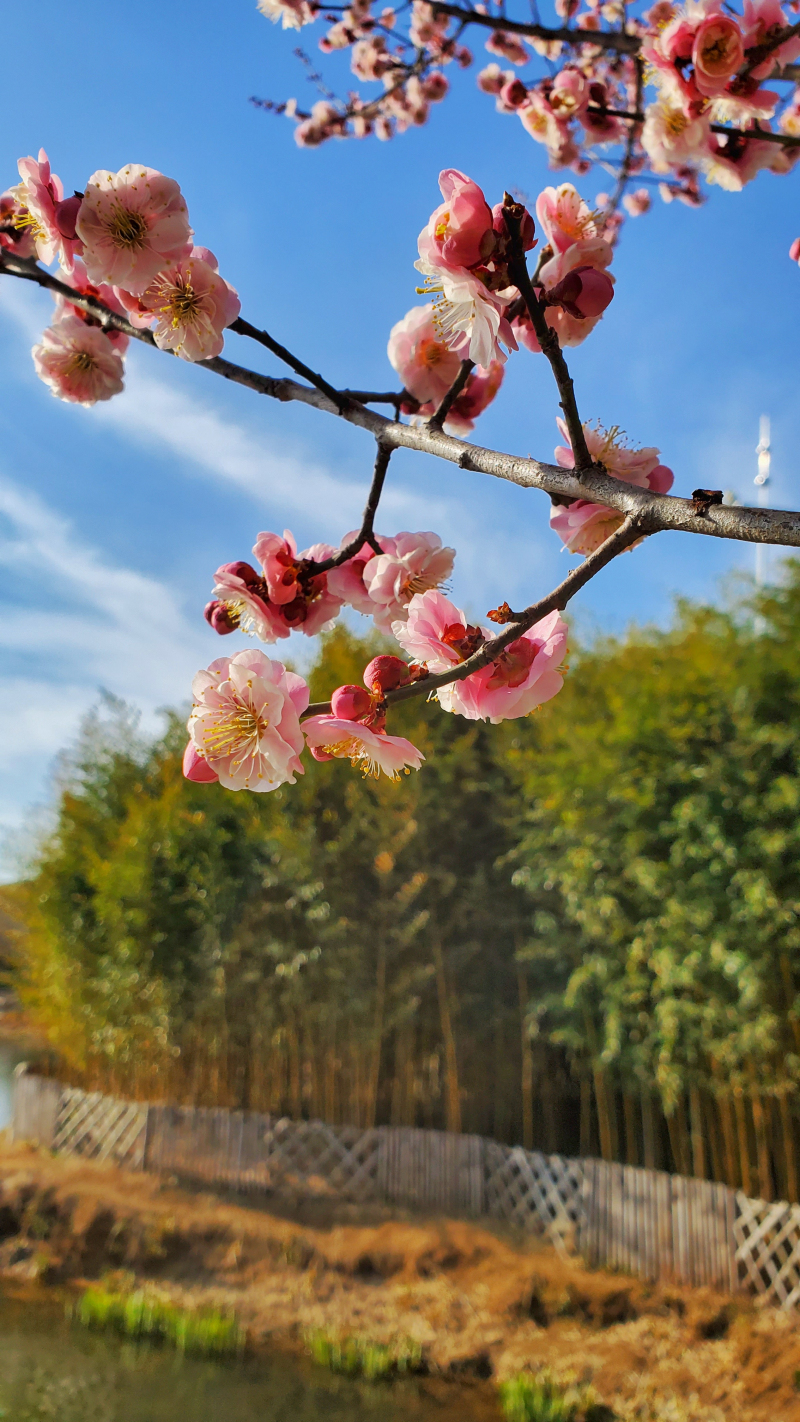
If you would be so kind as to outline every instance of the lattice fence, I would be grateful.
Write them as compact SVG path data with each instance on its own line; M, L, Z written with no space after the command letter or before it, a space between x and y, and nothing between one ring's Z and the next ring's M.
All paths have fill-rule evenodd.
M494 1217L531 1231L543 1231L562 1254L579 1252L591 1266L610 1266L647 1279L731 1288L743 1286L786 1308L800 1307L800 1206L752 1200L719 1184L593 1160L572 1160L499 1144L484 1138L405 1128L380 1127L371 1130L273 1118L262 1114L132 1103L83 1092L18 1071L14 1091L13 1135L55 1149L137 1169L146 1168L260 1192L326 1195L352 1200L391 1202L430 1213Z
M487 1214L509 1221L525 1229L544 1231L561 1254L575 1253L577 1235L584 1226L584 1162L501 1145L487 1140L484 1144L485 1172L485 1205Z
M783 1202L773 1203L750 1199L740 1192L736 1193L737 1211L733 1229L736 1248L735 1256L743 1282L748 1283L754 1291L767 1295L771 1301L787 1309L800 1306L800 1206Z

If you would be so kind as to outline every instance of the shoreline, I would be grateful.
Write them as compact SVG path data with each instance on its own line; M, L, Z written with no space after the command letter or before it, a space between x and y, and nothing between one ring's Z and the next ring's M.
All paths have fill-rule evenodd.
M355 1335L383 1344L404 1336L420 1345L428 1375L443 1389L458 1383L494 1399L486 1417L500 1417L495 1384L525 1371L543 1369L591 1383L599 1397L624 1422L735 1422L800 1422L800 1398L794 1380L800 1365L800 1318L758 1307L749 1296L648 1284L605 1270L589 1271L577 1260L562 1260L549 1245L486 1224L449 1219L420 1219L391 1210L367 1211L326 1201L229 1197L74 1157L57 1157L23 1144L12 1144L0 1133L0 1278L7 1286L69 1292L121 1270L181 1308L211 1307L236 1312L256 1356L276 1351L306 1354L305 1335L318 1329L335 1336Z

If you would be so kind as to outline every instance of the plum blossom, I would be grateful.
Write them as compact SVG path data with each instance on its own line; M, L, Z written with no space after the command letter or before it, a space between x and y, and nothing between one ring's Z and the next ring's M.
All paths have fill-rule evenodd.
M676 164L682 164L695 160L706 151L710 135L710 119L708 114L688 115L680 104L665 97L658 102L648 106L641 137L642 146L649 157L654 172L667 174Z
M728 191L738 192L760 172L766 170L781 174L788 173L800 157L800 148L784 149L767 141L744 135L736 134L730 137L712 133L708 147L708 152L703 168L707 182L717 185Z
M34 234L28 219L29 215L27 209L19 203L14 191L10 189L0 195L0 247L24 259L34 258L36 254Z
M773 39L790 24L778 0L744 0L743 13L745 50ZM758 65L752 71L752 78L757 81L769 77L777 67L782 67L800 58L800 36L794 35L777 47Z
M636 450L625 445L619 429L615 427L608 431L599 426L583 425L587 446L594 461L603 465L609 474L634 485L661 494L668 492L674 480L672 471L660 463L660 453L654 446ZM587 554L593 552L623 523L624 515L620 511L588 500L578 499L566 505L556 505L551 510L550 523L569 552ZM574 469L574 457L565 423L559 417L557 424L568 444L555 448L556 462L563 468Z
M728 82L744 62L744 44L740 28L735 19L725 14L709 14L695 30L692 54L695 82L700 93L707 97L713 97L721 93Z
M75 255L81 252L81 242L76 236L76 220L81 204L80 194L65 199L62 181L51 171L46 151L42 147L36 160L31 157L22 158L17 162L21 183L9 191L24 212L20 224L28 227L33 237L36 255L45 265L50 265L56 257L64 270L69 271L73 264Z
M58 398L89 407L100 401L108 400L123 389L123 362L119 351L108 336L97 326L91 326L75 315L64 315L44 331L40 342L33 347L32 352L36 372Z
M72 270L63 276L64 282L82 296L91 296L119 315L128 318L128 312L112 287L105 284L95 285L89 282L84 265L80 259L76 257ZM66 315L75 316L90 326L100 326L99 321L88 313L71 303L58 292L55 296L55 312L57 321ZM130 338L123 332L109 326L105 331L106 336L120 355L126 351Z
M495 246L492 212L479 186L456 169L446 169L439 174L439 184L444 201L432 214L427 225L420 234L418 243L420 259L429 267L458 272L464 268L470 268L488 260Z
M612 244L600 233L597 219L571 184L563 184L558 189L546 188L537 202L537 214L554 250L554 255L542 264L537 280L548 303L545 315L548 324L557 334L562 348L580 345L594 328L613 297L614 279L606 270L613 258ZM526 313L514 320L514 330L527 349L539 353L541 348L533 326Z
M623 205L630 216L635 217L646 214L651 208L652 200L650 192L645 188L641 188L623 197Z
M212 601L205 610L206 619L217 631L224 634L236 627L266 642L289 636L292 630L300 630L308 636L331 629L344 600L329 591L326 573L315 574L309 565L331 557L335 551L328 544L317 544L298 554L292 534L287 529L283 536L266 532L259 534L253 552L261 565L261 571L244 562L223 565L216 573Z
M439 587L452 573L455 555L453 548L443 546L440 538L433 532L402 532L386 542L392 545L383 554L374 556L365 566L363 576L364 585L372 604L372 615L378 628L387 633L392 632L396 623L406 620L408 605L416 594Z
M193 247L189 255L179 259L158 275L142 294L139 301L142 318L148 313L157 320L153 332L156 345L190 361L203 360L219 356L224 346L224 331L239 315L241 304L235 289L219 275L216 257L204 247Z
M299 717L308 706L309 692L305 680L258 650L248 650L213 661L207 670L197 673L192 685L194 704L187 726L194 753L187 747L183 772L192 780L209 779L197 762L202 759L224 787L233 790L248 789L265 793L285 783L295 784L296 774L305 772L299 757L304 745Z
M419 405L404 407L423 418L433 414L460 372L460 356L440 339L433 306L414 307L391 330L388 346L388 358L403 382L404 387ZM470 374L466 386L451 407L444 426L446 432L461 435L470 432L478 415L490 404L502 383L503 365L494 360L488 370L480 366Z
M322 715L305 719L302 728L312 755L319 760L345 758L366 777L379 778L381 772L394 781L399 780L401 772L419 768L425 756L407 739L374 730L360 722L339 717Z
M89 279L95 283L107 282L140 297L156 276L191 251L191 235L186 205L177 182L144 165L128 164L116 174L105 170L95 172L87 184L76 225L77 234L83 244L83 254Z
M789 256L791 261L796 262L800 265L800 238L796 238L789 249Z
M496 660L466 677L438 688L437 697L442 708L472 720L483 719L494 723L527 715L558 692L564 682L560 668L566 648L566 626L555 611L529 629L502 651ZM407 624L397 623L393 629L397 641L419 662L425 663L431 672L445 672L461 664L482 647L492 634L468 623L465 614L443 595L435 590L415 596L410 604Z
M530 60L530 52L520 36L516 34L497 29L492 34L485 47L488 52L503 58L517 66L523 66Z
M546 187L539 196L536 205L536 215L556 255L562 254L579 242L600 236L599 230L595 216L572 184L565 183L556 188Z
M316 19L317 7L308 0L258 0L258 9L263 15L274 23L281 21L283 29L299 29Z

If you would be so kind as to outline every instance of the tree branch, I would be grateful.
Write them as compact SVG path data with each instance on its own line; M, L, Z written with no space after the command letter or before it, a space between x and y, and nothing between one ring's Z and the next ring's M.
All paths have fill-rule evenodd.
M522 242L521 231L524 208L505 193L503 206L505 218L510 235L510 253L508 267L511 280L518 288L524 300L540 346L551 366L559 390L561 407L564 413L577 469L579 473L592 467L593 461L588 449L576 402L572 380L555 331L547 323L544 307L540 303L529 278Z
M383 550L374 535L374 521L382 491L392 451L391 447L386 446L379 441L377 449L372 482L362 520L362 525L356 537L337 554L319 563L309 560L307 565L314 575L328 571L341 565L357 554L366 541L376 554L381 554Z
M303 377L333 401L340 413L352 402L348 397L335 389L325 380L292 354L289 350L270 336L268 332L258 329L240 317L233 321L228 329L254 340L263 345L299 375Z
M598 464L581 473L530 458L512 455L474 445L424 425L412 426L387 418L359 403L341 411L325 393L287 378L276 378L242 367L222 357L195 363L199 367L281 402L299 401L324 413L340 415L345 421L365 430L389 448L406 448L454 463L462 469L502 479L525 488L536 488L569 502L586 497L623 513L641 515L652 532L661 530L683 532L760 544L800 547L800 512L714 505L701 514L691 500L668 495L658 495L609 476ZM25 279L64 295L73 305L89 313L102 326L120 330L152 348L155 344L151 332L138 329L91 297L84 297L44 270L0 248L0 273Z
M620 31L586 31L571 27L552 28L533 22L518 22L503 17L484 14L439 0L431 0L431 6L434 12L450 15L462 21L464 25L477 24L484 27L577 46L585 44L627 54L638 54L642 45L639 37Z
M790 39L800 34L800 20L794 24L785 28L777 34L746 51L746 61L742 68L738 71L737 78L745 79L750 76L754 68L759 65L771 54Z
M454 403L464 388L475 365L473 361L466 359L461 361L459 372L450 388L446 393L437 409L428 421L428 428L434 430L441 430Z

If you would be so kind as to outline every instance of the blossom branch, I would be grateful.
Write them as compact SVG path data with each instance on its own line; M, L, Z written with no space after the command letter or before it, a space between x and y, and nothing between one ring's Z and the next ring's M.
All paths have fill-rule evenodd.
M746 51L746 62L738 72L738 78L743 79L748 78L754 69L764 61L769 55L796 36L800 35L800 20L794 24L779 31L768 39Z
M458 374L433 415L428 419L428 428L435 430L441 430L454 403L464 388L475 365L474 361L467 359L461 361Z
M549 362L559 390L561 407L564 413L578 472L591 468L593 461L589 453L581 420L578 412L573 383L555 331L548 325L544 309L530 281L522 241L522 222L525 209L508 195L504 194L503 209L511 240L508 267L510 278L517 287L525 303L541 349Z
M281 402L297 400L326 414L334 414L363 429L390 449L406 448L454 463L461 468L556 495L568 502L588 498L624 513L644 516L650 531L677 531L754 543L800 548L800 512L714 505L701 513L692 500L654 493L609 476L597 464L580 473L531 458L511 455L469 443L425 425L412 426L387 418L355 401L343 410L322 391L286 378L271 377L219 357L196 362L197 366ZM0 273L28 280L62 295L72 304L98 320L99 325L119 330L151 347L155 345L151 332L138 329L94 298L82 295L43 269L0 248Z
M588 45L627 54L638 54L641 47L640 37L621 31L588 31L566 26L555 28L545 26L535 22L519 22L504 17L484 14L439 0L430 0L434 13L446 14L461 20L464 25L475 24L488 28L576 46Z
M285 347L270 336L268 332L258 329L242 318L238 318L228 327L238 334L248 337L263 345L299 375L310 381L318 390L327 395L342 412L343 408L350 403L348 397L341 392L334 389L329 383L298 359Z

